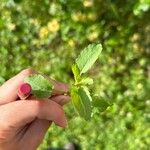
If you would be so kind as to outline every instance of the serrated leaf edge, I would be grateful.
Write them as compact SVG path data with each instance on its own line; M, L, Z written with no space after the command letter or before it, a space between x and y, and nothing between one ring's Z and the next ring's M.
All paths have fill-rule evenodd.
M85 48L83 49L78 57L75 61L78 67L79 67L77 61L78 61L82 54L83 56L84 54L86 49L93 48L95 45L96 47L100 46L100 53L102 50L102 46L99 42L99 44L90 44ZM80 70L80 72L81 70L80 75L83 73L85 73L81 71L85 69L83 68L84 69ZM86 64L88 61L87 59ZM98 57L97 56L97 58L98 58ZM79 68L79 69L80 69L81 68Z

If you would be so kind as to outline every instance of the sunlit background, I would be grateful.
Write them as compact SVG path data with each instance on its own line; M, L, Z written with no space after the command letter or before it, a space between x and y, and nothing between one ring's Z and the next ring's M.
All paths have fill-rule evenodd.
M52 147L56 148L61 147L71 142L77 144L81 150L148 150L150 146L150 69L150 65L149 61L150 57L150 0L0 0L0 84L1 84L24 68L30 66L39 71L53 77L58 80L68 83L73 82L73 76L71 72L71 65L81 49L90 43L99 42L103 44L103 50L100 57L95 66L89 73L95 82L90 91L97 92L102 99L111 101L114 104L103 113L97 113L90 122L86 122L79 118L75 112L70 102L65 108L68 119L68 129L61 129L58 127L52 126L46 135L44 140L38 150L42 150L48 147Z

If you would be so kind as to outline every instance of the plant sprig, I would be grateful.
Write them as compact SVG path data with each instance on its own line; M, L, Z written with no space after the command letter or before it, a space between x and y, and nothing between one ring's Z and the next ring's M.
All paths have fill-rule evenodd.
M93 65L98 58L102 50L102 48L101 44L91 44L84 49L83 49L78 57L75 61L75 62L72 66L72 70L74 77L74 82L71 86L70 92L71 98L72 103L75 109L80 116L86 120L88 120L91 118L92 110L95 107L99 108L100 111L105 111L109 105L110 104L106 101L102 100L97 96L92 97L88 87L89 85L93 84L93 79L89 77L85 76L85 74ZM45 78L41 75L37 74L39 75L32 75L26 78L25 81L25 82L29 83L32 87L32 94L40 98L50 97L53 89L53 85Z

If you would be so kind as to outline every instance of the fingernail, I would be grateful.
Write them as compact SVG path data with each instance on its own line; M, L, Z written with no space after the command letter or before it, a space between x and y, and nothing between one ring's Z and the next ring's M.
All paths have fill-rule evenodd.
M23 83L19 85L18 90L18 95L20 98L21 99L25 99L31 94L32 88L30 84L26 83Z

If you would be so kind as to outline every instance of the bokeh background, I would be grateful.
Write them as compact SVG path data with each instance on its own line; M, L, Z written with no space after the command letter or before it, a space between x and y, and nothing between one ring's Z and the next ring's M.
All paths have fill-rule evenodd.
M71 72L71 65L78 54L80 53L81 49L91 43L98 42L102 43L103 49L100 57L95 66L89 73L95 82L91 90L98 93L102 99L108 100L113 102L112 106L102 113L97 113L90 122L86 122L79 118L74 111L73 107L70 102L65 108L69 122L68 129L63 129L53 126L48 131L42 144L40 145L39 150L42 150L48 147L62 147L69 142L73 142L79 145L81 150L148 150L150 146L150 65L149 61L150 57L150 0L0 0L0 84L1 84L24 68L31 66L35 69L41 72L53 77L58 80L68 83L73 82L73 76Z

